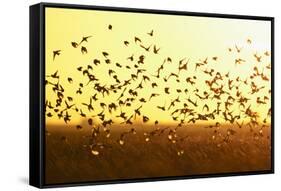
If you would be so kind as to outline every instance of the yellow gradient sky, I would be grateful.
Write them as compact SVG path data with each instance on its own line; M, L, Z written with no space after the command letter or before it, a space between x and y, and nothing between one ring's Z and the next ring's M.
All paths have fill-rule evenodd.
M270 78L270 70L264 68L270 63L270 56L265 56L263 52L270 51L271 43L270 21L263 21L185 16L148 14L87 10L54 8L46 8L46 76L59 70L60 82L65 89L65 96L72 96L77 107L82 108L84 112L88 113L86 107L80 104L84 102L88 103L90 96L96 93L90 85L83 89L83 95L75 94L79 82L86 84L88 80L75 68L82 66L92 65L94 69L93 74L100 79L100 84L115 84L114 80L108 76L108 69L115 70L120 80L128 79L135 69L129 70L125 69L126 64L132 67L141 54L145 55L145 64L139 67L146 69L145 75L149 76L151 80L157 82L159 86L155 89L151 89L151 82L143 83L144 89L139 91L138 99L143 97L147 100L151 93L158 93L162 95L143 105L141 112L150 117L152 123L156 118L161 122L172 122L170 112L177 108L182 107L183 103L188 103L186 99L198 100L192 91L196 88L200 89L198 94L202 95L204 91L208 91L205 80L212 79L201 71L205 69L214 69L222 74L230 72L230 78L234 79L239 76L243 81L251 75L253 67L256 66ZM251 99L252 109L259 112L260 116L265 117L270 106L270 99L266 105L256 105L256 97L271 96L267 93L270 88L270 82L254 79L258 86L267 86L264 90L253 96L249 94L250 86L244 86L241 81L239 87L244 96ZM168 56L172 58L173 63L165 65L161 77L167 76L172 72L177 73L178 64L179 60L185 58L189 59L188 70L180 73L181 83L177 83L173 77L166 83L151 76ZM134 42L135 35L141 39L144 46L155 45L160 48L159 54L155 55L152 51L147 52ZM93 36L81 44L88 49L88 54L81 54L80 48L74 48L70 45L72 41L80 43L82 36ZM168 107L171 100L179 95L181 102L168 112L164 112L156 108L156 106L164 106ZM198 101L198 108L189 106L201 114L203 105L207 102L212 112L216 107L216 100ZM116 101L121 92L104 98L100 94L98 97L102 102L109 103ZM55 105L55 95L52 91L50 86L46 86L46 99L50 101ZM121 110L131 114L142 103L136 102L132 107L125 108ZM195 63L207 58L209 63L195 71ZM186 83L185 78L195 76L197 77L196 87ZM112 114L107 113L106 119L112 118L115 122L122 122L114 116L120 113L120 108ZM112 64L108 65L104 63L103 51L108 51ZM77 124L81 120L79 115L72 111L72 122ZM47 118L47 123L65 123L55 117ZM175 93L175 89L184 89L189 88L189 95ZM94 115L102 111L97 101L94 105L95 111L89 115ZM53 50L62 50L60 55L53 61ZM235 59L241 58L247 61L240 65L235 65ZM262 56L262 62L258 63L253 55L255 53ZM94 67L92 63L95 58L101 60L101 64ZM234 104L233 109L235 114L239 114L238 106ZM170 95L164 93L164 87L170 87ZM66 79L71 76L74 80L73 84L69 84ZM133 63L126 58L133 54L135 59ZM235 45L243 48L239 54L235 50ZM124 68L115 68L115 62L120 63ZM134 89L138 84L139 80L128 87ZM154 33L153 37L146 34L153 29ZM123 43L126 39L130 43L127 48ZM109 23L113 26L113 30L108 30ZM252 40L251 44L247 43L248 37ZM215 56L219 57L217 61L211 59ZM236 91L229 91L234 96ZM228 48L232 48L232 52L228 52ZM227 79L224 83L227 87ZM220 119L216 121L224 121Z

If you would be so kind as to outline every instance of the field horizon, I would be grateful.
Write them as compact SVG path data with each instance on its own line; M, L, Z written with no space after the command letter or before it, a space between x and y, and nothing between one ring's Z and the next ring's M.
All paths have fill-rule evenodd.
M122 127L122 131L112 129L110 138L99 138L98 142L104 144L103 148L97 148L98 155L91 154L91 149L87 144L92 143L89 136L91 131L90 129L77 130L75 126L69 127L61 127L61 129L70 129L59 131L57 126L47 126L48 132L46 136L46 184L53 184L69 182L113 180L174 176L182 176L221 173L233 173L257 171L271 170L271 137L270 128L264 129L262 135L258 133L258 128L251 131L247 128L230 127L237 133L230 136L228 141L224 140L228 127L221 127L222 138L213 138L215 129L211 128L200 127L182 128L177 130L178 140L184 137L188 137L183 141L178 141L174 144L169 138L169 131L165 131L160 137L156 135L147 142L143 132L152 132L156 127L135 127L137 134L130 134L124 138L124 143L122 146L118 141L122 132L130 131L130 127Z

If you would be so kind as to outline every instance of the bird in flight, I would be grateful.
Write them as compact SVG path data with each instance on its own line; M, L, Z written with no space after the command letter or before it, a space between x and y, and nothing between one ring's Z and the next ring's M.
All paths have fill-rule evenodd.
M154 54L158 54L158 53L160 49L159 47L157 50L156 45L155 46L154 44L153 49Z
M50 75L45 76L47 77L50 77L59 79L58 70L57 71Z
M139 42L140 44L142 42L140 38L136 37L134 39L135 43Z
M127 46L129 45L129 42L128 41L124 41L124 45Z
M236 58L238 59L235 59L235 65L239 64L243 64L241 63L245 62L245 60L240 58Z
M150 31L152 32L146 33L150 36L153 36L153 30Z
M88 52L87 48L83 46L81 48L81 53L83 54L87 54Z
M149 52L151 45L147 47L146 47L141 44L140 47L144 49L145 51Z
M53 59L54 61L57 55L58 57L61 53L61 50L54 50L53 53Z
M247 40L248 45L249 44L253 43L252 42L252 41L249 37Z
M76 48L80 45L79 44L75 42L71 42L71 45L75 48Z
M92 37L93 36L84 36L86 37L82 37L82 39L79 44L79 45L84 42L88 42L88 39Z
M240 53L242 49L242 46L240 49L236 44L235 46L237 53Z

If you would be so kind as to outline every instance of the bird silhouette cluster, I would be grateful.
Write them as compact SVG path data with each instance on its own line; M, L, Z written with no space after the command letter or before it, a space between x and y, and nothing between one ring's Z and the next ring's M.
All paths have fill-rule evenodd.
M112 147L104 142L104 138L110 138L111 128L115 125L119 127L123 125L130 128L121 133L117 141L121 146L126 145L126 138L138 133L135 125L150 123L155 128L150 131L144 131L143 136L144 144L160 136L165 136L170 143L177 145L188 139L188 136L180 136L177 132L178 128L186 127L192 124L200 124L206 128L213 128L212 140L220 139L224 142L228 142L236 133L234 126L240 128L248 126L256 138L263 136L263 128L268 127L271 112L270 99L271 95L270 82L270 76L271 66L269 62L266 66L262 64L264 57L270 57L270 53L266 51L261 53L254 52L252 56L255 64L246 79L238 75L234 76L229 73L221 73L214 67L210 67L209 63L219 62L220 58L216 56L206 57L193 62L185 57L178 61L167 55L162 55L160 46L153 43L148 45L141 37L134 36L121 42L125 52L132 46L139 48L141 54L130 54L125 58L128 64L122 64L111 57L111 52L101 50L99 58L93 58L91 63L75 67L82 77L77 80L70 76L66 79L61 79L59 70L46 75L45 85L51 87L55 101L46 99L45 108L46 117L62 119L67 125L71 123L73 115L78 115L87 121L87 126L91 127L90 142L87 146L93 155L99 155L103 149ZM168 113L171 119L177 125L173 126L152 118L143 111L143 107L158 99L163 99L163 105L157 105L156 108L159 112ZM84 54L90 54L86 46L96 37L91 35L83 37L79 42L70 41L68 45ZM238 67L248 62L241 54L243 48L235 45L225 50L226 54L236 54L232 64ZM160 63L153 63L157 66L157 71L148 71L145 67L147 58L161 55L163 59ZM97 76L95 72L102 65L108 65L108 76L113 82L104 83L101 76ZM53 50L53 63L46 64L56 64L57 58L63 56L67 56L67 52L63 50ZM65 80L77 96L73 97L66 94L63 82ZM255 109L260 105L268 106L265 115ZM74 97L87 95L86 102L79 102ZM153 39L156 31L152 30L143 36ZM229 125L225 134L219 131L224 123ZM178 71L166 71L166 65L171 65ZM179 148L176 154L180 156L184 153L184 148ZM77 130L85 128L85 124L76 124ZM159 84L164 84L163 91L158 91ZM268 82L268 86L260 85L259 81ZM109 24L107 30L113 32L113 26ZM246 42L249 46L253 41L247 38ZM146 97L142 96L142 91L150 94ZM204 75L204 78L198 78L197 75ZM168 84L173 81L173 88ZM131 74L125 78L124 73ZM66 141L66 136L61 139ZM185 84L180 86L176 84Z

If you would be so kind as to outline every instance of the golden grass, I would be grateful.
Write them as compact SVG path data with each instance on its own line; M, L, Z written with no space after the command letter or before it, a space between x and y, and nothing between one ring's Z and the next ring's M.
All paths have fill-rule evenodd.
M176 176L236 172L254 171L267 170L271 170L271 144L270 129L263 129L263 136L259 136L256 129L251 133L248 128L240 129L233 127L237 133L231 136L228 142L223 141L223 138L217 138L213 139L214 129L209 129L202 127L183 128L178 130L177 134L181 137L188 136L184 142L174 144L168 140L168 131L160 136L152 137L149 142L146 142L143 133L151 131L154 127L136 127L137 134L131 134L125 137L124 141L124 145L119 145L118 140L121 132L117 128L112 130L110 138L99 138L107 146L102 149L98 149L99 155L94 155L89 148L83 146L89 144L89 138L84 136L89 135L89 130L85 129L78 131L74 127L55 127L47 126L49 134L46 137L46 184L105 180L109 180ZM229 127L223 126L220 131L225 136ZM180 150L185 151L181 156L177 155ZM69 128L69 131L55 130ZM130 128L124 127L122 132Z

